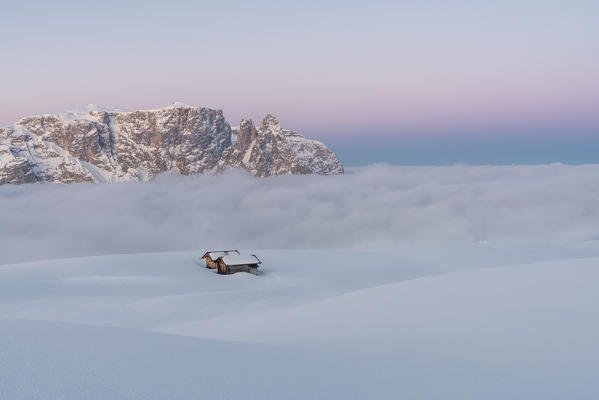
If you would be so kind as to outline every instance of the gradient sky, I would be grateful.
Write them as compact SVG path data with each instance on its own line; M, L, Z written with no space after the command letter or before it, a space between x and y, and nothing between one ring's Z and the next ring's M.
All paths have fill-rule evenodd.
M500 1L271 1L146 1L122 3L118 1L26 1L3 2L0 15L0 96L0 125L7 125L26 115L80 109L90 102L128 109L156 108L175 101L221 108L233 126L245 115L257 120L270 111L286 126L331 144L348 166L374 162L425 164L467 162L478 163L599 162L599 1L508 0Z

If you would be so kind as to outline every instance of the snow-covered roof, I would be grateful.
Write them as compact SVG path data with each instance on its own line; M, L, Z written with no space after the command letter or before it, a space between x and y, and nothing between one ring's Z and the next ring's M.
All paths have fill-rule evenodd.
M212 260L216 260L220 257L225 256L229 254L236 253L238 256L240 251L236 250L222 250L218 251L210 251L205 253L202 257L203 258L207 256L208 255Z
M254 255L246 255L233 254L229 255L226 255L219 258L227 265L230 266L242 265L255 264L261 264L261 261Z

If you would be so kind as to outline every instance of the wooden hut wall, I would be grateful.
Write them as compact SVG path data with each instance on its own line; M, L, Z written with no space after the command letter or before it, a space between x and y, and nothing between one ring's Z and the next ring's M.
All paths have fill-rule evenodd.
M228 272L228 268L226 264L220 259L216 261L218 262L217 263L218 273L221 274L227 274Z
M207 256L205 257L206 263L206 267L212 269L214 269L218 267L218 263L217 262L212 260L209 256Z
M250 264L242 265L228 266L223 263L220 259L218 265L218 274L232 274L238 272L246 272L251 273L257 275L257 271L258 267L257 264Z

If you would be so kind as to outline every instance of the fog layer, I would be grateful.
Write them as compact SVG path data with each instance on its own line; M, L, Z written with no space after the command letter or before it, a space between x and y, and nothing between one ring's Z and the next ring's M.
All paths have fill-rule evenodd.
M257 179L238 172L217 176L178 177L163 176L150 183L0 186L0 264L40 259L102 254L213 248L369 248L392 247L414 242L449 241L471 242L498 239L579 241L599 239L599 165L571 166L556 164L540 166L395 167L378 165L352 170L341 176L286 176Z

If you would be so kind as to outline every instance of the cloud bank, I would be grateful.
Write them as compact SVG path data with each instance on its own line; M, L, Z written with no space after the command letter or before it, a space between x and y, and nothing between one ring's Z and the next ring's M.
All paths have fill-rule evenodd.
M447 241L471 242L498 239L595 240L599 238L599 165L571 166L554 164L539 166L492 166L396 167L377 165L352 170L344 176L287 176L256 179L236 171L219 177L209 176L187 177L163 176L150 183L0 186L0 264L41 259L102 254L230 247L249 248L369 248L392 247L409 243Z

